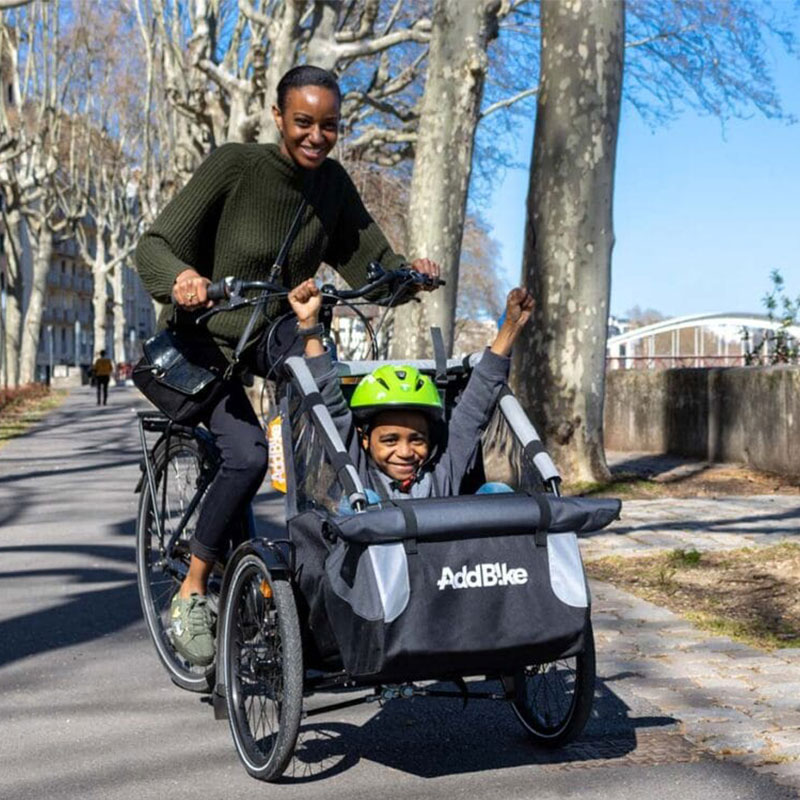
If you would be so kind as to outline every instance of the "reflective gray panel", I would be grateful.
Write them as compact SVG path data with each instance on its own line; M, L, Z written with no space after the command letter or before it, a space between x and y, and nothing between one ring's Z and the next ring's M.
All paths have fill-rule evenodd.
M374 545L369 546L368 550L372 563L374 575L384 611L384 622L390 623L402 614L408 604L410 593L410 587L406 553L402 543Z
M371 559L366 557L366 551L361 553L358 559L354 580L351 587L341 576L341 569L344 561L348 554L348 546L340 542L325 562L325 568L332 590L343 600L349 604L355 614L367 620L378 621L383 619L384 611L381 596L379 592Z
M567 605L580 608L587 608L589 600L586 587L586 582L577 537L574 533L563 533L559 534L550 534L547 538L548 564L552 589L557 598Z

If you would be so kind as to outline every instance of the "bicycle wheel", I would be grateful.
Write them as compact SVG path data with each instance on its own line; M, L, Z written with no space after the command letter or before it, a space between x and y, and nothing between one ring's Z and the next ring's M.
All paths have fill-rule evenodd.
M190 556L188 542L195 529L199 506L191 514L170 556L165 550L173 533L183 518L196 492L202 473L212 467L205 461L203 452L198 442L190 436L176 434L170 437L168 447L157 448L154 457L156 496L154 500L147 480L143 481L136 532L137 582L145 621L159 658L176 684L189 691L209 692L214 686L214 665L200 667L192 665L175 650L169 632L170 603L188 570ZM219 578L209 582L208 592L211 604L216 607ZM156 513L160 515L161 537L156 524Z
M513 709L521 723L536 742L547 747L560 747L573 740L584 728L592 707L596 672L594 643L591 623L587 622L584 638L584 651L576 656L551 662L531 665L515 673Z
M245 555L236 565L224 601L220 643L227 712L234 743L240 759L251 776L266 781L275 780L281 776L293 754L301 718L303 683L303 663L299 622L291 585L287 580L274 578L258 555Z

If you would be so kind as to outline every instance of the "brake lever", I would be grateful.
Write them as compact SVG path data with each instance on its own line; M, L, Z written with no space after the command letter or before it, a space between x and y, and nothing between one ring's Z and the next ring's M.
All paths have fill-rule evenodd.
M194 321L198 325L205 320L216 314L226 310L230 306L218 307L216 306L209 309L196 317Z

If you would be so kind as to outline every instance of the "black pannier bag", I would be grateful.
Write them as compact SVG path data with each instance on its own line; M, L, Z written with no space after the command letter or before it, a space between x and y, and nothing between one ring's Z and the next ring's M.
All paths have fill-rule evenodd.
M134 366L131 379L144 396L172 421L187 425L195 424L211 411L227 389L226 382L222 377L223 369L218 365L212 365L198 353L191 354L189 345L172 329L168 328L158 333L144 343L142 359ZM189 359L206 362L206 367Z
M591 604L575 533L598 530L619 516L620 501L519 494L499 494L404 500L357 515L332 515L321 509L304 512L288 522L295 548L299 587L317 653L330 658L337 649L344 667L352 678L373 681L409 680L472 674L506 674L522 666L580 653Z

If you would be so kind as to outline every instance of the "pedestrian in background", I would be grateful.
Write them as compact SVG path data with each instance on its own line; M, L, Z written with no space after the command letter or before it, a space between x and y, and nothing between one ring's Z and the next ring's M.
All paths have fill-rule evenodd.
M102 406L107 404L109 380L113 372L113 365L111 360L106 357L106 350L101 350L99 356L94 363L93 368L93 373L97 390L97 405L101 405L101 395L102 397Z

